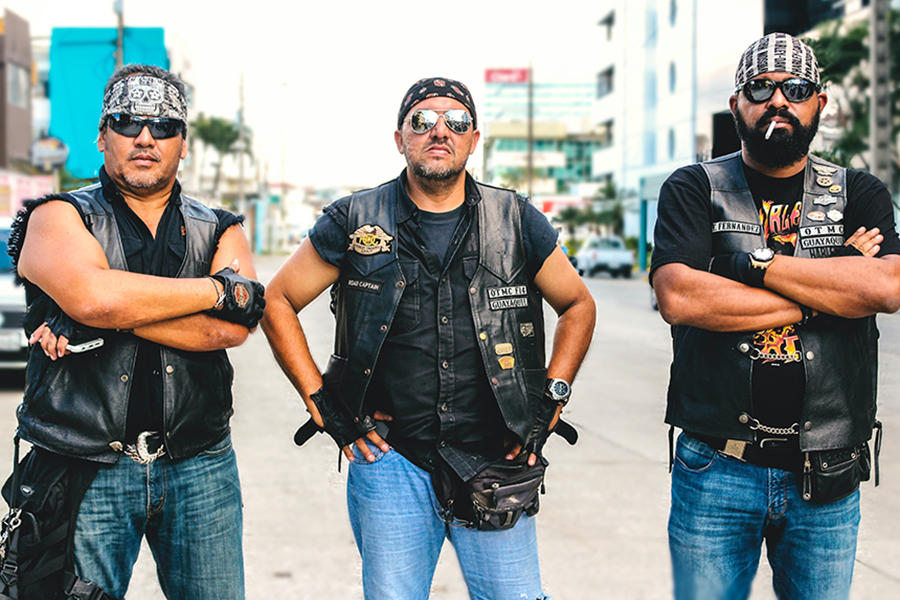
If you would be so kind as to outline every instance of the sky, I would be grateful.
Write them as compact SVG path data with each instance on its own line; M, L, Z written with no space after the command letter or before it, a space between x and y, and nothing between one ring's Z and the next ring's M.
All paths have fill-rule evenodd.
M470 88L477 108L484 95L484 69L533 66L535 82L593 82L600 67L602 2L581 0L461 0L431 3L394 0L360 0L274 1L123 0L126 27L165 27L167 47L181 47L192 65L187 78L196 91L193 111L233 119L238 112L241 78L243 82L246 123L254 130L255 155L268 170L269 179L305 186L373 186L395 177L405 164L392 139L400 101L411 84L423 77L441 76L460 80ZM32 36L49 36L53 27L115 27L114 0L0 0L0 4L29 21ZM481 165L480 148L469 164Z

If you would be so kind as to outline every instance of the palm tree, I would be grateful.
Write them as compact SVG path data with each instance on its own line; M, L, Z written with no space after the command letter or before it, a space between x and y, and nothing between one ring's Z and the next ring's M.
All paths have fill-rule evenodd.
M217 193L221 175L221 169L225 156L243 151L250 155L249 144L245 144L245 148L239 148L235 145L241 137L239 127L231 121L220 117L206 117L202 112L197 117L191 124L192 134L206 147L210 147L216 150L219 158L216 167L212 191L214 195Z

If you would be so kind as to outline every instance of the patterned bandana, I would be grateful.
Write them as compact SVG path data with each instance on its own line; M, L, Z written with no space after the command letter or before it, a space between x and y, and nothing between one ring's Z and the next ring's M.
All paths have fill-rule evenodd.
M759 75L772 72L785 72L809 80L817 86L821 84L818 62L811 48L797 38L785 33L772 33L758 40L745 50L738 65L735 75L735 85L736 89L740 88L748 81Z
M168 118L178 119L187 124L187 104L185 98L174 85L159 78L147 75L127 77L117 82L113 86L104 97L101 118L101 126L108 114L121 113L136 116Z
M414 105L428 98L437 97L447 97L458 101L468 109L473 121L473 129L477 129L477 118L474 103L471 98L471 94L465 85L458 81L446 78L426 78L418 81L412 85L405 95L398 114L398 130L402 129L403 121Z

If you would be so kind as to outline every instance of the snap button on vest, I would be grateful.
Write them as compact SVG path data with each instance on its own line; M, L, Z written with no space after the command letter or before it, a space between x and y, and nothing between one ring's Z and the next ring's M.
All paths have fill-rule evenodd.
M811 422L808 421L804 423L804 429L805 431L809 431L812 429L812 425Z
M123 382L127 382L129 378L127 374L123 374L121 377L121 381Z
M174 367L171 365L167 365L166 370L167 373L170 374L174 372Z
M739 417L739 421L743 424L745 424L749 422L750 418L748 414L744 413L742 413Z
M486 340L488 336L487 335L485 332L481 332L479 336L480 339L482 340Z
M388 328L387 329L387 325L383 325L380 327L380 331L382 332L386 332Z
M403 288L404 286L405 285L403 281L399 281L397 284L398 289L399 288Z
M807 361L808 360L813 360L815 357L814 353L812 351L808 351L806 354Z
M738 348L740 352L745 353L745 354L750 351L750 345L745 342L740 344Z
M473 287L469 289L470 294L476 294L477 291L475 287Z

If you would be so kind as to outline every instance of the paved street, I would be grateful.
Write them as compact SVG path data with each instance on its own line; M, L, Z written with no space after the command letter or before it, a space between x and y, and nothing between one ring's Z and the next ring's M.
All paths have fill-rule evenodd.
M648 285L644 279L612 279L605 277L587 280L598 306L598 321L593 346L574 386L574 396L565 414L581 433L578 445L571 448L558 438L550 442L545 452L551 462L538 523L543 576L546 591L561 600L595 599L660 600L672 597L666 531L668 505L667 428L663 423L666 384L671 353L668 327L650 307ZM277 366L260 331L242 347L230 352L236 371L234 433L244 491L247 586L249 600L279 600L292 598L361 599L359 560L347 520L343 489L346 473L337 473L337 452L332 442L322 435L301 449L292 444L293 429L306 419L301 403ZM881 316L880 417L887 431L881 457L882 485L876 490L871 482L863 485L863 516L852 599L900 598L900 418L900 316ZM15 407L21 399L21 379L7 379L0 395L0 473L8 474ZM333 321L324 298L303 312L303 321L314 353L322 365L330 352ZM466 598L465 588L450 547L446 546L434 583L432 598L442 600ZM128 600L161 600L150 560L143 552ZM764 563L751 597L755 600L774 599ZM267 282L284 257L260 257L257 262L262 280Z

